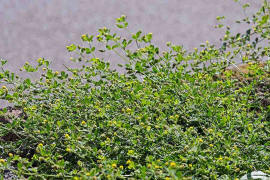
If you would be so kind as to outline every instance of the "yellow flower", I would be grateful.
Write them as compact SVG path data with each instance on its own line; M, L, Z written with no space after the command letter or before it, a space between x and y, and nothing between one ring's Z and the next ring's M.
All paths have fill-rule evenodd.
M192 164L187 165L191 168L192 168Z
M165 177L165 180L170 180L170 177Z
M211 144L208 146L212 147L215 145Z
M129 160L125 163L128 164L129 164L133 161Z
M6 161L4 159L0 159L0 163L4 163Z
M72 150L70 148L66 148L66 151L69 152Z
M133 155L134 154L134 150L128 150L128 155Z
M81 37L83 40L84 42L87 38L87 35L85 34L84 33Z
M168 165L170 163L166 162L165 165Z
M122 165L120 166L118 167L123 170L124 167Z
M38 58L37 61L38 62L42 61L44 59L42 58Z
M8 157L13 157L13 154L11 153L7 154L10 156Z
M43 144L41 143L37 146L39 147L43 147Z
M158 169L160 167L157 165L155 165L155 168Z
M81 124L84 125L87 123L84 121L82 121Z
M129 109L128 107L126 110L127 113L130 113L131 111L130 107Z
M176 167L176 163L175 162L171 162L170 165L172 167Z
M81 166L83 165L82 161L77 161L77 163L80 167Z
M223 158L221 157L219 157L218 160L223 160Z
M213 129L209 129L208 132L211 133L213 132Z
M47 70L45 69L47 68L42 68L43 71Z
M65 134L65 138L68 139L70 137L69 134Z
M112 168L116 168L117 166L117 164L113 163L112 166Z
M7 87L6 86L2 86L2 89L7 89Z
M198 141L201 143L203 142L203 141L200 137Z
M186 158L182 158L183 163L184 162L187 162L187 159Z
M151 168L151 164L147 164L147 168Z

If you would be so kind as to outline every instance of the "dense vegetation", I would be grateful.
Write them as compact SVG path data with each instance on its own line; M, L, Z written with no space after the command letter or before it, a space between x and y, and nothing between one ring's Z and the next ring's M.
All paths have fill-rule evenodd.
M270 52L269 42L270 36L269 4L266 0L257 13L238 22L251 25L244 33L230 33L230 27L217 26L225 29L226 33L222 39L221 48L207 42L189 52L181 46L167 43L168 49L163 52L151 42L152 33L145 34L141 31L121 37L106 28L98 29L98 36L82 35L83 45L71 45L66 48L74 56L70 60L85 62L80 68L68 68L60 72L52 70L48 60L39 57L36 66L26 63L23 68L26 72L41 72L40 79L36 80L22 78L3 68L7 61L2 60L0 79L2 86L0 93L1 98L14 104L14 107L23 111L23 116L12 116L10 123L0 123L1 146L0 175L7 169L13 172L18 178L39 179L71 178L78 179L119 179L124 178L147 179L234 179L254 170L260 170L270 174L270 140L269 136L270 102L270 61L265 61ZM96 52L105 53L109 51L115 53L124 60L125 64L119 64L122 73L112 69L109 62L96 56ZM126 30L128 25L125 15L115 20L118 28ZM246 64L244 72L234 63L236 61ZM104 45L101 49L94 48L95 40ZM4 136L12 133L15 138L4 140ZM2 117L9 111L5 107L1 112ZM222 20L223 16L216 19Z

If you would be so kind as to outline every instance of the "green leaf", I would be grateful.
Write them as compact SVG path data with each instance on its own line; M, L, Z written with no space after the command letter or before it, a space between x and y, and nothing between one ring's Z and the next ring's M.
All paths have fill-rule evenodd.
M118 24L116 24L117 27L121 29L122 28L124 28L124 25Z
M143 68L141 62L136 62L135 69L139 72L143 72Z
M128 22L124 22L124 27L126 28L128 26Z
M146 38L149 43L152 39L152 33L150 33L146 35Z
M106 47L108 50L112 50L112 47L108 45L106 45Z
M7 62L7 60L1 59L1 64L2 66L6 64Z
M221 19L225 19L225 16L217 16L216 19L218 21L223 20Z
M251 6L249 5L251 4L247 3L243 5L242 8L246 9L247 8Z
M112 46L112 49L114 49L120 46L118 45L120 44L116 44Z
M104 53L102 52L106 52L106 50L101 49L97 51Z
M218 26L216 27L221 28L225 26L222 24L218 24Z
M47 71L47 75L46 73L48 79L49 79L53 78L54 74L51 69Z
M260 25L262 25L266 23L267 23L267 22L269 19L269 15L264 15L266 16L262 16L262 20L260 21Z
M24 80L24 83L29 87L31 84L31 80L28 78Z
M35 72L39 69L38 68L34 68L34 67L27 63L22 67L28 72Z
M7 108L6 107L0 110L4 113L7 113Z
M66 46L67 50L70 52L74 51L74 49L75 51L77 47L75 46L77 45L72 44L70 46Z
M88 36L89 35L85 34L81 36L82 41L88 41Z
M85 48L85 50L86 54L90 54L91 52L90 48Z

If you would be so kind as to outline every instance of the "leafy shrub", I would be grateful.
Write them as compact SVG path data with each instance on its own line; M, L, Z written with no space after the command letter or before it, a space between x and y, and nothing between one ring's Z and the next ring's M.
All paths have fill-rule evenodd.
M1 99L8 100L28 116L14 117L12 123L1 124L0 131L1 136L11 132L19 139L15 141L1 141L1 173L13 166L17 168L10 169L18 178L41 179L69 178L80 179L117 179L125 178L148 179L173 179L196 178L200 179L235 178L254 170L262 170L269 174L269 121L270 115L269 72L270 62L266 61L262 66L261 60L269 56L269 46L259 46L264 42L269 45L269 5L266 0L261 9L250 18L245 18L242 22L254 25L244 33L231 34L229 26L226 30L226 34L222 40L222 46L218 48L208 42L189 52L181 46L167 43L168 50L161 53L159 48L151 43L152 33L145 34L139 31L124 39L106 28L99 29L96 40L105 46L100 52L113 52L127 62L118 66L126 73L121 73L110 68L110 63L97 57L93 35L81 35L85 46L71 45L67 47L68 52L78 54L71 59L75 61L85 61L81 68L69 68L65 71L53 71L48 60L39 57L37 66L26 63L23 68L27 72L42 72L39 80L24 79L3 68L6 61L2 60L1 84L6 84L0 91ZM116 20L117 28L126 29L128 24L124 15ZM242 63L247 63L244 74L234 63L240 56ZM2 114L8 111L4 107Z

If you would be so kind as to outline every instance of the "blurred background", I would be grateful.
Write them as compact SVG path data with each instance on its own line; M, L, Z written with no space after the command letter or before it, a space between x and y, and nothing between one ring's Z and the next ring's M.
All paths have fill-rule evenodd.
M243 18L245 14L250 15L258 10L261 6L262 0L240 0L240 3L235 3L234 0L148 0L144 1L132 0L27 0L0 0L0 57L8 60L7 68L16 72L27 61L35 61L38 57L43 57L52 61L52 68L58 70L63 69L63 64L70 64L69 54L66 50L66 46L72 43L81 43L80 36L85 33L92 34L97 34L97 29L105 26L111 28L114 26L115 20L123 14L127 15L129 24L129 31L134 32L140 29L144 32L153 32L154 43L164 49L167 40L183 46L187 49L191 49L199 45L207 40L210 42L218 45L219 39L223 35L222 31L212 27L217 24L216 16L226 16L225 23L233 27L233 29L238 31L245 30L244 26L234 25L235 20ZM244 14L241 7L245 2L251 5ZM109 59L114 63L120 63L119 59Z

